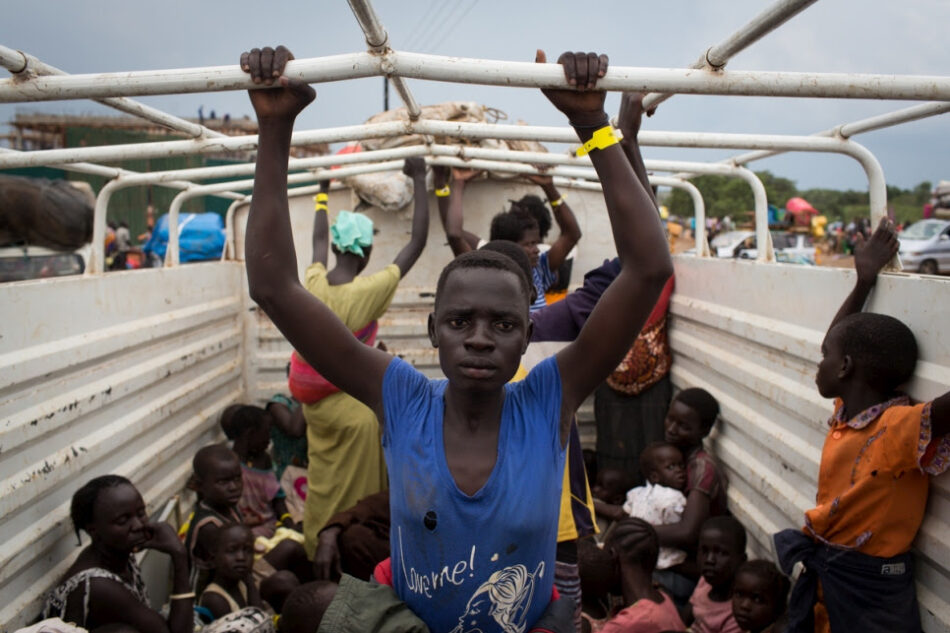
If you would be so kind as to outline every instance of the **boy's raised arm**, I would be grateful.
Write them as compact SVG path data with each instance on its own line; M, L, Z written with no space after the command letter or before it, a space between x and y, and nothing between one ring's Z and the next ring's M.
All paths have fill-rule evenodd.
M459 169L452 168L451 173L451 192L448 200L446 217L444 221L444 227L449 245L455 256L477 249L479 237L464 229L463 206L463 198L466 182L478 174L477 170Z
M640 150L637 138L640 128L644 112L642 102L645 94L628 92L623 94L618 119L618 128L624 136L620 144L639 180L653 201L655 207L658 206L645 166ZM647 114L651 117L657 108L653 107Z
M867 242L859 235L855 250L854 262L857 275L854 288L844 301L829 326L828 332L844 317L861 312L881 270L897 254L899 247L899 242L893 225L889 219L883 218L876 229Z
M606 205L622 267L620 273L598 302L576 340L557 355L562 384L561 434L564 439L572 415L583 400L619 363L644 324L672 271L672 265L659 219L651 197L640 183L620 145L609 143L599 149L591 149L590 156L603 187ZM595 90L597 80L606 73L607 57L594 54L565 53L560 58L568 82L579 90L543 90L550 101L567 116L582 142L591 141L595 131L610 125L603 108L605 93ZM539 50L536 62L545 62L544 52Z
M529 175L528 179L541 187L551 206L554 219L559 229L559 235L557 239L552 245L547 255L549 268L553 273L558 271L570 252L576 245L582 237L582 232L575 216L564 198L553 184L553 177L545 175Z
M414 186L414 208L412 220L410 240L397 255L392 262L400 268L400 277L404 277L416 262L424 249L427 241L429 226L429 220L428 199L425 187L425 177L426 167L425 160L421 157L410 157L405 160L403 173L412 178Z
M257 84L272 85L277 82L279 87L248 91L259 121L259 143L253 195L246 231L245 255L250 295L304 359L334 384L378 412L381 396L382 378L391 359L390 355L360 343L330 309L306 290L299 281L287 198L287 177L290 142L295 117L316 97L313 88L301 82L282 76L284 66L293 56L282 46L275 49L254 49L241 55L241 66Z

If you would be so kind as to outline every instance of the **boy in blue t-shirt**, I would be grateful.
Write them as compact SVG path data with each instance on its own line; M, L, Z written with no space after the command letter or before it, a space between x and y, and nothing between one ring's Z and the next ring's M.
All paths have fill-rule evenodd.
M391 485L393 584L398 595L435 631L524 633L541 615L551 598L560 482L570 422L578 405L616 366L630 346L673 270L656 210L612 132L603 108L605 94L594 88L607 69L606 55L564 53L559 60L571 89L543 90L548 99L570 119L604 186L606 204L623 267L574 342L536 367L524 382L508 385L530 340L529 302L531 282L510 258L489 251L467 254L450 263L439 278L434 311L429 317L429 334L447 381L429 381L404 362L358 342L327 307L302 287L298 278L287 200L287 163L294 118L316 95L311 87L281 75L291 53L282 47L243 53L240 64L257 82L277 89L250 91L260 130L255 187L247 228L246 259L250 294L301 355L327 379L372 409L382 424Z

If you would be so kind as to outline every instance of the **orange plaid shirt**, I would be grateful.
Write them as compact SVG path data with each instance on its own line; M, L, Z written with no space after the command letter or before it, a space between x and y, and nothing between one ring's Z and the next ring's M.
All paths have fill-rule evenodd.
M950 465L950 437L932 438L930 418L930 403L912 405L908 397L902 396L874 406L849 419L845 419L842 401L838 398L823 449L818 480L817 506L806 512L804 530L818 540L832 545L854 549L872 556L891 557L908 551L923 519L928 494L929 476L943 473Z

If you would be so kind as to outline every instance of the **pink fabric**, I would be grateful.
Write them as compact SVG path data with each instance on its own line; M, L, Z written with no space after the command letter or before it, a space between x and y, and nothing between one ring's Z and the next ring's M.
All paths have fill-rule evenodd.
M294 351L291 356L288 380L288 387L291 394L297 401L306 404L313 404L332 394L339 392L339 389L313 368ZM375 344L376 336L378 329L378 321L374 320L353 335L370 347Z
M658 604L648 599L642 599L622 610L600 629L601 633L661 633L665 631L682 631L686 628L682 621L672 600L666 593L660 590L663 597L663 602Z
M243 493L237 506L245 523L252 531L255 536L263 536L268 539L274 534L276 517L273 507L273 500L282 491L274 471L255 469L242 464Z
M709 598L709 593L711 586L704 578L700 579L690 599L690 603L695 619L691 628L692 633L742 633L741 629L737 623L732 613L732 600L721 602L714 601Z

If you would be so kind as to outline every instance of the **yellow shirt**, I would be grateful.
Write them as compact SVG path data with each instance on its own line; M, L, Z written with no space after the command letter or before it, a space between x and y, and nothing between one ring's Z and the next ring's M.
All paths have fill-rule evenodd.
M313 557L318 532L335 513L353 506L358 500L387 488L386 469L380 439L379 424L373 411L343 391L324 398L315 404L302 405L307 424L308 456L308 486L304 512L305 547L309 556ZM330 286L326 278L327 272L323 263L314 263L306 270L304 284L308 291L326 304L351 331L357 331L384 314L392 301L400 279L400 269L394 264L372 275L356 277L351 283Z
M577 522L575 518L575 511L581 512L584 516L585 522L589 522L595 534L599 532L595 518L593 500L585 470L575 474L575 479L579 478L583 479L582 485L584 493L584 498L580 498L571 493L571 443L568 444L562 483L562 489L559 518L558 537L558 542L576 540L579 536ZM519 363L519 368L510 382L517 382L523 379L529 374L524 365Z

